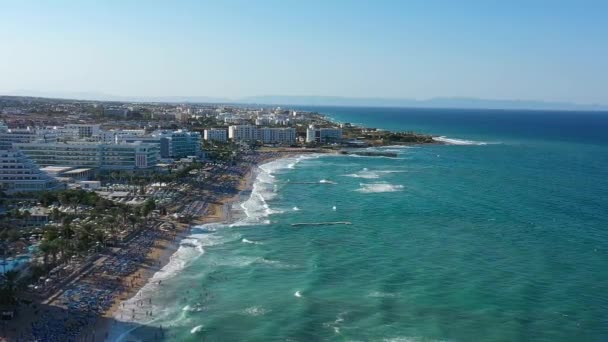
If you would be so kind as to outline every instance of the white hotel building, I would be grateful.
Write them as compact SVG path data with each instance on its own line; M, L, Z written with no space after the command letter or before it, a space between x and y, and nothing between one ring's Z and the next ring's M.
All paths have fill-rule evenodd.
M224 129L205 129L204 132L204 140L211 141L215 141L226 142L228 137L228 132Z
M321 143L336 142L342 140L342 129L338 128L316 128L311 124L306 131L306 142L308 143L317 142Z
M13 149L0 149L0 189L8 194L16 192L29 191L40 191L56 189L61 185L53 179L53 178L39 169L37 165L20 151Z
M259 128L253 125L237 125L233 126L229 126L229 138L236 141L260 141L267 144L291 144L296 142L296 132L295 128L273 128L265 127Z
M147 169L153 167L157 164L159 156L159 147L153 144L135 143L127 143L113 144L86 142L42 143L33 142L35 143L16 143L12 145L18 149L41 166L69 166L88 167L103 170L130 170Z

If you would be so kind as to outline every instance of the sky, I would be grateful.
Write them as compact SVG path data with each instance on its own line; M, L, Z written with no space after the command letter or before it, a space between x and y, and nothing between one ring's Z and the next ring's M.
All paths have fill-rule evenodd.
M161 1L105 0L55 1L0 0L0 94L28 91L57 92L85 92L129 96L202 96L236 98L266 95L332 96L425 99L436 97L462 97L573 102L583 104L608 104L608 1L513 0L459 1L360 1L354 0L260 1Z

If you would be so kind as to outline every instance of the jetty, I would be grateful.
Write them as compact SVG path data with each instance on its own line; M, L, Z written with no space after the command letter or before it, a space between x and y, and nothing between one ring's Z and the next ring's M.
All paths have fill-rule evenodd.
M306 223L294 223L290 225L295 227L299 226L313 226L332 225L352 225L352 223L347 221L334 221L332 222L326 222Z

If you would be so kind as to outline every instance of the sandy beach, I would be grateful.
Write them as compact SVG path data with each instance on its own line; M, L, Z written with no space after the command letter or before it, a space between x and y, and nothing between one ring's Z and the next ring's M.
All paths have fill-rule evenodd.
M114 317L125 301L133 298L150 279L170 261L172 256L180 246L180 242L190 234L191 227L217 222L227 222L232 220L230 208L234 203L242 201L252 188L258 165L274 160L294 156L293 152L286 153L261 153L239 167L241 171L228 176L227 184L233 184L234 192L229 191L210 204L204 216L193 217L189 223L184 223L169 215L148 223L148 228L144 230L123 247L107 251L98 259L91 269L82 274L77 280L66 285L62 292L41 303L20 308L20 316L4 329L0 341L27 341L41 336L50 341L70 340L75 341L106 341L113 326L120 323L120 317ZM65 295L75 287L85 286L84 296L91 289L101 288L106 290L104 299L98 299L108 308L98 315L91 315L91 311L74 312L68 307L74 303ZM130 273L116 274L112 271L117 262L126 260ZM212 193L205 190L197 196L217 197L218 193ZM134 258L128 256L133 248L142 256ZM92 291L90 296L95 297L97 292ZM64 332L69 332L71 336L63 336Z
M91 326L83 330L79 338L85 341L97 341L102 342L107 340L108 333L114 325L119 323L120 317L115 317L123 302L136 296L143 286L170 261L172 256L180 246L180 242L190 234L191 227L218 222L228 222L232 220L230 208L236 203L246 200L243 195L251 191L256 174L256 170L259 165L281 158L293 157L295 153L291 152L274 155L269 154L269 157L263 158L249 167L247 172L240 179L237 187L238 191L237 195L224 197L218 201L210 204L210 209L205 216L194 218L190 225L172 220L166 222L176 227L168 235L157 240L147 255L147 262L141 264L137 270L122 280L126 290L117 295L112 306ZM159 336L163 333L159 331Z
M256 165L247 172L245 176L240 179L238 187L239 193L234 196L223 197L219 202L211 203L209 211L207 215L193 219L190 225L172 220L166 222L176 227L172 231L168 231L166 236L158 239L148 253L145 263L140 264L138 270L123 278L122 282L126 290L116 295L112 306L93 324L82 330L78 340L87 341L103 342L107 340L108 332L112 329L113 325L118 323L115 316L117 311L125 301L136 296L142 287L171 260L171 256L176 252L180 245L181 240L189 235L191 227L210 223L230 221L229 207L240 200L243 192L250 191L254 180L255 170ZM263 161L264 163L278 158L271 158Z

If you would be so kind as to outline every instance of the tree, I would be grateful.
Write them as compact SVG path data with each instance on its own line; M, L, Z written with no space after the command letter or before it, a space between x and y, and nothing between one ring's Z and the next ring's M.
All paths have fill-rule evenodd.
M146 217L147 218L151 212L155 209L156 209L156 203L154 199L152 198L150 198L146 200L142 206L142 211L141 209L142 216Z
M28 210L24 210L21 215L22 215L22 220L26 221L26 222L30 220L31 216L31 214Z
M128 216L128 220L132 225L132 229L135 230L135 227L138 222L139 222L139 218L135 215L134 216L133 214Z
M50 241L46 239L45 239L43 240L42 240L38 247L40 252L42 252L43 256L43 263L45 267L45 270L48 265L48 260L53 251L52 241Z
M4 281L0 290L0 304L10 305L16 303L16 297L15 299L17 280L20 272L13 270L4 273Z

